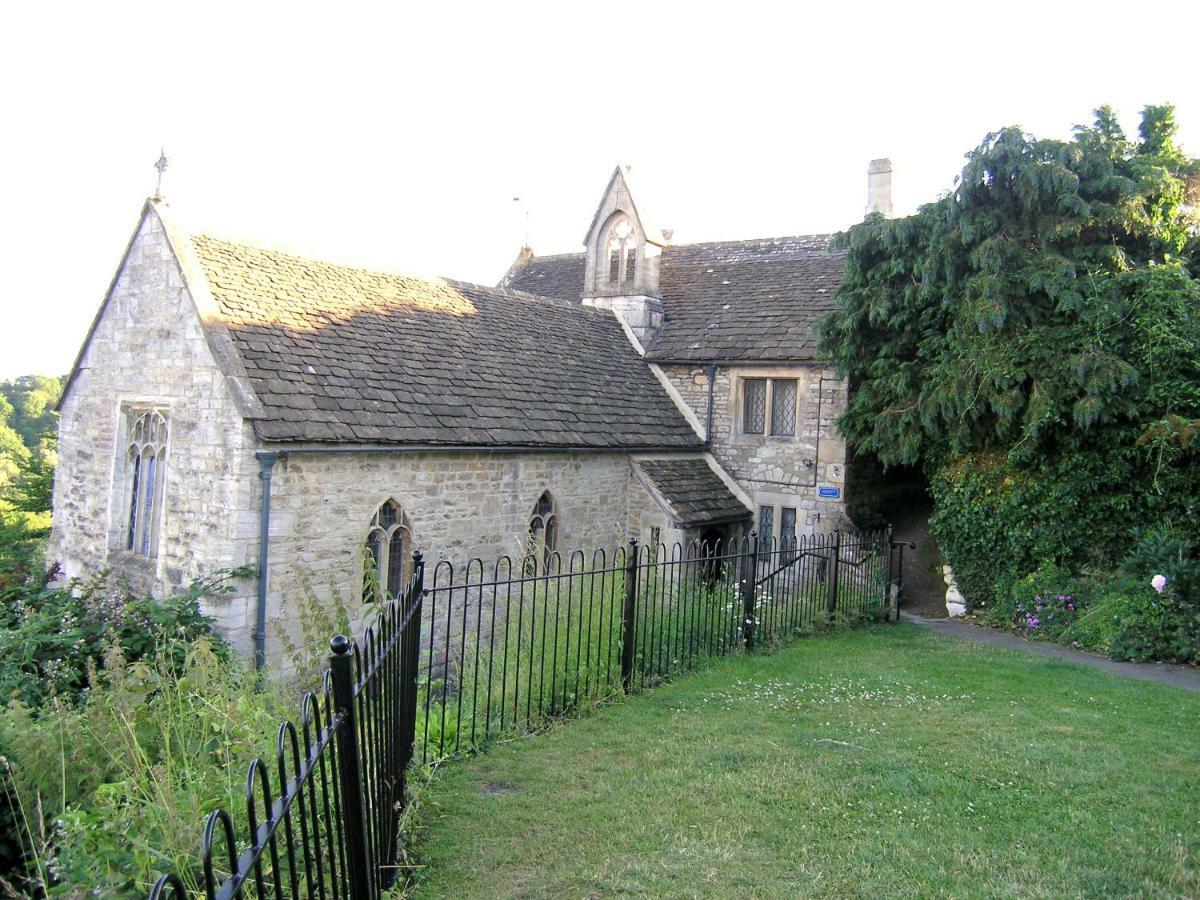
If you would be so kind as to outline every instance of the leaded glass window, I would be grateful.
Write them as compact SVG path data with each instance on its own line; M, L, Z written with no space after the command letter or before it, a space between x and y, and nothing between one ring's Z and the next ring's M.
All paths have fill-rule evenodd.
M767 385L766 379L744 379L743 384L743 431L748 434L764 434L766 419Z
M774 379L771 383L772 390L771 413L771 434L778 436L794 436L796 431L797 383L796 379Z
M784 561L790 561L795 558L795 549L797 544L796 525L797 518L796 509L791 507L780 507L780 548L782 552Z
M787 379L747 378L742 380L742 433L749 435L770 435L776 437L794 437L797 431L799 388L799 381L793 378Z
M559 522L553 497L547 490L539 498L535 505L529 527L529 542L528 555L539 562L543 571L549 568L552 557L557 548Z
M637 236L632 224L628 218L620 214L609 227L605 243L609 255L608 284L612 287L632 285L635 279L637 263Z
M394 499L389 499L377 509L369 527L365 545L366 553L364 571L364 599L370 600L380 596L390 599L399 596L403 590L407 560L406 551L409 547L411 534L401 507Z
M156 555L162 505L165 454L167 450L168 426L165 414L158 409L132 409L127 412L127 429L128 439L126 447L127 497L126 503L128 514L124 531L124 545L126 550L144 556Z
M773 537L774 513L774 505L760 505L758 516L758 537L759 547L770 548Z

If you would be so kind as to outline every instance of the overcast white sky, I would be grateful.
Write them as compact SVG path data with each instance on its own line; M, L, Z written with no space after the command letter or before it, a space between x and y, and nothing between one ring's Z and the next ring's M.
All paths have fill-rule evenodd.
M652 3L444 4L354 4L158 3L10 4L0 18L4 137L0 142L0 377L66 372L98 307L153 181L160 144L171 160L163 188L180 222L191 229L355 264L495 283L524 239L524 209L530 212L532 246L540 253L577 250L614 164L632 163L636 187L650 192L656 219L683 241L804 233L842 229L863 216L867 160L884 155L894 160L896 212L907 212L951 187L965 154L989 131L1015 123L1038 135L1066 137L1100 103L1114 104L1131 134L1145 103L1176 103L1184 148L1200 156L1200 73L1195 44L1200 8L1196 2L867 4Z

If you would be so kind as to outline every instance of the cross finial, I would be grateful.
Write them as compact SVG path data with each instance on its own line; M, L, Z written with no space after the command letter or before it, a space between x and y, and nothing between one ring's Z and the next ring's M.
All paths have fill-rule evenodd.
M154 199L158 200L162 199L161 192L161 187L163 174L168 166L168 161L165 155L165 151L160 147L160 156L154 166L157 171L157 178Z

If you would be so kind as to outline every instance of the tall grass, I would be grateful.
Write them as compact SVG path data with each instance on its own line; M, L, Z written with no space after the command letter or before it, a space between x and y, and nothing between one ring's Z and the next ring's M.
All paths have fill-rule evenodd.
M527 557L515 564L505 557L488 569L476 559L461 569L442 562L429 574L423 614L417 733L422 763L475 750L500 735L529 731L620 691L628 560L620 550L611 560L600 552L587 561L580 552L567 559ZM642 548L634 564L636 603L633 633L633 686L646 686L712 657L740 651L746 638L745 580L750 577L748 557L735 546L724 551L676 547ZM754 574L752 623L755 641L772 644L826 623L828 558L800 547L764 548ZM885 555L863 544L840 561L836 608L838 620L851 622L883 612L886 577Z

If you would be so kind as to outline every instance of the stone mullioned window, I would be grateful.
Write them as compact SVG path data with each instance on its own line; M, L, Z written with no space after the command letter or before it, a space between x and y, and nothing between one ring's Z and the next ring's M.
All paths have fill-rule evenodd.
M123 528L121 538L121 549L140 556L156 556L162 516L166 460L169 431L166 411L156 408L130 407L124 410L126 438L124 464L122 472L123 487L117 486L124 503Z
M742 430L745 435L761 435L766 433L769 421L771 436L796 436L798 390L797 379L787 379L745 378L742 383L743 387L742 409L743 413Z

